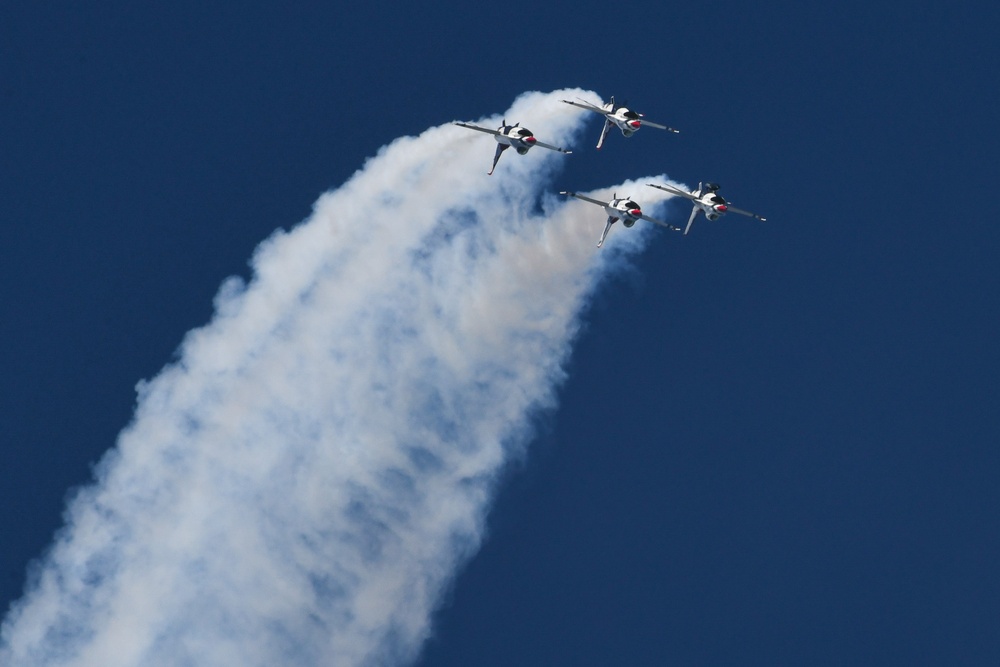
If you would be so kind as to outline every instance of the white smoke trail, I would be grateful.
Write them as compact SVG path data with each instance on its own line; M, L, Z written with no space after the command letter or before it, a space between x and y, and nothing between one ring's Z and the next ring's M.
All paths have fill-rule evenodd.
M540 194L564 156L538 149L521 158L508 150L493 177L486 176L494 145L486 136L448 125L394 141L340 189L322 196L309 220L260 244L249 286L230 278L218 293L214 321L186 336L178 362L141 387L135 418L97 470L97 481L69 503L65 526L1 628L0 663L6 667L367 665L411 662L428 634L431 611L458 568L479 545L493 483L506 460L526 444L536 410L551 405L584 300L615 257L641 249L649 226L614 230L603 252L594 247L605 217L599 207ZM543 141L570 144L586 118L557 101L586 91L523 94L505 116L525 121ZM658 191L642 187L646 207L665 197Z

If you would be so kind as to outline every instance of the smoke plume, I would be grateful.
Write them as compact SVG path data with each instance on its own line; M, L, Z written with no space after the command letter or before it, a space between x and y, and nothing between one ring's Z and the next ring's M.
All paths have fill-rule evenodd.
M640 249L653 228L642 221L629 231L615 226L603 251L594 247L606 217L598 207L546 192L565 155L536 148L523 157L507 150L492 177L486 175L495 144L487 136L448 124L391 142L340 188L321 196L308 220L261 243L254 256L250 283L231 277L219 289L213 321L185 336L176 362L139 387L135 417L96 469L96 479L68 504L64 524L48 554L35 565L24 596L9 612L1 629L0 664L7 666L276 666L405 664L416 658L442 592L482 541L485 517L499 472L528 444L537 412L552 407L584 302L602 276L624 257ZM571 146L588 118L558 101L594 93L568 90L522 95L504 117L523 120L545 142ZM666 196L650 188L640 189L647 209ZM614 189L640 193L638 185L618 184ZM500 116L479 122L495 128Z

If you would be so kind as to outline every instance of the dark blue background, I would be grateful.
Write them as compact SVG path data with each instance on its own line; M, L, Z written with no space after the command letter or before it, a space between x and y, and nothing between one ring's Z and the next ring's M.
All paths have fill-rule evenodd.
M589 311L557 412L547 416L528 460L509 472L491 519L491 538L454 584L422 665L679 664L717 665L1000 664L1000 504L998 498L997 223L991 200L996 181L997 9L990 3L738 3L550 3L543 6L366 3L281 10L275 3L175 3L157 10L119 2L81 9L77 3L10 4L0 11L0 304L0 415L0 595L6 603L20 596L28 563L50 544L68 490L80 484L132 414L135 381L156 375L189 329L207 322L215 289L226 275L247 273L247 259L262 237L305 218L319 193L340 183L387 141L444 122L502 112L521 91L580 86L630 103L650 119L679 127L680 136L648 130L628 141L615 133L598 154L596 118L554 188L589 189L661 171L689 184L716 180L734 203L769 217L763 224L734 216L696 226L688 238L659 235L632 272L604 285ZM673 203L666 215L683 223L687 208Z

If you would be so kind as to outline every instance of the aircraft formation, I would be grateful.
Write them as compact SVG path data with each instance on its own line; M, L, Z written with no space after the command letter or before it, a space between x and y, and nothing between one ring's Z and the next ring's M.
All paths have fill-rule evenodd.
M650 184L646 185L692 201L692 210L682 234L687 235L698 213L703 213L708 220L717 220L726 213L735 213L763 221L764 217L733 206L718 193L720 186L714 183L700 183L695 191L687 192L666 184ZM596 148L601 149L608 134L613 127L618 127L624 137L629 138L643 127L651 127L674 133L680 133L675 128L645 120L643 115L625 106L616 104L613 95L609 102L599 106L581 99L561 101L569 105L602 115L605 120ZM509 126L505 119L496 131L469 123L454 121L456 125L492 135L498 144L488 176L492 175L503 152L512 146L519 155L524 155L533 147L537 146L566 154L573 152L538 140L530 130L517 123ZM625 228L630 228L640 219L662 226L673 231L683 231L676 226L643 214L640 205L631 198L618 198L615 193L611 200L606 202L568 191L563 191L559 193L603 207L608 217L597 246L601 248L614 223L620 220Z

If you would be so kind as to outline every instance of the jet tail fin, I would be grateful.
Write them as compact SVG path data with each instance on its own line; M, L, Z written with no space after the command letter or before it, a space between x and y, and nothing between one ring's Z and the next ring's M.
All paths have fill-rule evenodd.
M597 145L597 149L601 149L607 135L613 125L614 125L612 121L606 118L605 124L600 137L599 141Z
M612 226L617 219L613 217L609 217L604 230L597 244L597 248L601 248Z
M684 230L684 235L687 235L690 229L699 210L699 208L696 204L692 206L692 211L686 226Z
M498 144L493 161L492 167L488 173L488 175L492 175L499 159L504 150L510 146L503 144Z

